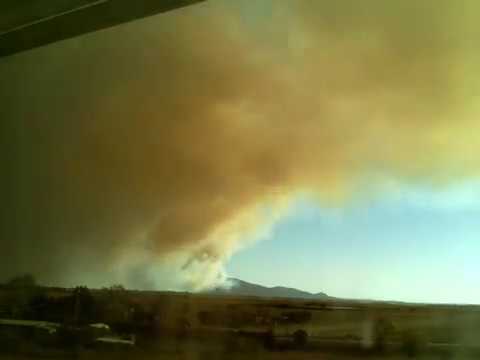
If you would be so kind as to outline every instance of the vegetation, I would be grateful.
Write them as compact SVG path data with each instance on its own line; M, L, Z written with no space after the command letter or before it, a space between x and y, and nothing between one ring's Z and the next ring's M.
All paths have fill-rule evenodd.
M295 345L296 348L302 348L306 346L307 344L308 338L308 334L305 330L301 329L299 329L293 333L293 341Z
M25 274L23 275L17 276L9 280L5 285L8 288L18 289L21 288L32 288L36 286L37 286L36 280L34 276L30 274Z
M4 319L42 320L63 325L58 333L59 343L68 348L92 343L95 335L89 330L89 323L105 323L116 333L123 336L135 334L139 344L154 344L160 339L181 344L198 339L208 342L222 342L226 351L243 351L254 344L269 351L293 350L300 351L325 351L330 348L340 348L347 345L361 351L365 335L363 325L373 324L371 335L373 356L387 356L392 343L408 357L416 358L426 351L428 341L438 341L444 344L459 343L459 339L470 339L478 328L474 326L474 317L478 312L477 308L462 307L450 308L420 306L411 312L412 306L407 306L353 303L348 306L340 306L338 311L332 304L295 301L213 297L166 293L138 292L126 290L120 284L98 290L81 286L71 289L45 288L38 285L33 277L22 276L11 280L1 288L0 307ZM472 325L469 334L462 334L462 319ZM15 342L5 335L3 339L13 347Z

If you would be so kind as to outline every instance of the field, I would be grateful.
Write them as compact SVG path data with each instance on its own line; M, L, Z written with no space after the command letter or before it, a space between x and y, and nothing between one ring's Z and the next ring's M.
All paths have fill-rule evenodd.
M255 359L395 359L412 358L435 359L480 359L480 307L335 300L321 301L202 295L179 293L129 291L118 287L103 290L37 288L33 290L2 289L0 293L4 317L0 322L0 359L54 358L97 359ZM93 323L106 324L111 334L99 335L95 333ZM39 330L44 328L50 330L47 335L39 336Z

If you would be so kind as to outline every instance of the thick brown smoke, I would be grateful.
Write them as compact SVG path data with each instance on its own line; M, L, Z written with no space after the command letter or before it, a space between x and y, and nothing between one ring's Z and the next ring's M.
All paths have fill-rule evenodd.
M4 171L10 175L3 179L2 250L1 276L5 278L19 272L33 272L46 282L69 284L79 281L97 285L119 280L133 287L173 286L182 281L197 289L217 280L224 261L247 241L258 237L258 227L275 220L290 198L300 191L310 191L326 203L341 201L359 191L358 183L376 184L385 177L438 184L458 177L477 175L478 146L472 141L476 130L474 98L478 84L469 75L475 73L477 55L471 15L476 5L471 1L365 1L319 2L307 1L244 2L231 3L212 1L0 60L0 115L5 127ZM150 269L155 263L166 264L155 276Z

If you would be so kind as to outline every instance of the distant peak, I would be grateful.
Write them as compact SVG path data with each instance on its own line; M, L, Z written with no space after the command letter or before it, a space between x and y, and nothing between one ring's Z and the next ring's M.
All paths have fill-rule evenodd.
M225 286L218 287L206 293L239 296L252 296L257 297L280 298L318 299L324 299L329 297L325 293L321 292L315 294L294 288L282 286L277 286L269 287L245 281L237 278L230 277L226 279Z

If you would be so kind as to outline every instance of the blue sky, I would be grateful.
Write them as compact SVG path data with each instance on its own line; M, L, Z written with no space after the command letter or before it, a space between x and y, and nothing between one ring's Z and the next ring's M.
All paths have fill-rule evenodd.
M172 252L180 255L178 274L188 259L204 254L214 260L213 274L192 269L195 276L218 280L225 257L249 241L241 236L229 241L217 229L228 229L248 211L279 195L304 190L340 197L350 195L350 187L363 186L360 197L335 209L307 195L297 197L288 215L275 223L271 236L235 254L227 266L228 275L267 285L285 285L341 297L437 302L480 303L479 247L480 182L463 182L467 177L479 179L480 143L475 137L480 132L478 18L478 2L426 2L346 1L214 0L17 55L0 63L2 118L12 132L6 153L9 174L4 186L8 225L2 276L6 279L27 271L52 284L87 284L93 287L118 281L131 288L183 288L184 281L176 279L168 258ZM398 181L452 182L446 187L383 182L383 177L398 177ZM168 269L156 275L158 282L149 280L158 263Z
M462 183L447 188L403 187L394 192L386 192L368 200L358 201L342 208L327 208L305 196L298 198L288 216L276 224L270 238L259 242L234 256L227 267L229 275L268 286L279 285L295 287L313 292L324 291L331 295L340 297L432 302L480 303L480 289L478 282L480 271L480 243L478 239L480 232L480 183Z
M339 63L346 57L346 63L365 62L364 53L356 60L360 49L378 49L372 55L387 54L391 44L406 47L392 58L377 58L380 67L395 68L402 63L416 75L410 80L386 83L386 89L375 93L373 107L366 112L373 115L381 103L388 103L390 99L381 97L381 93L402 94L403 84L407 84L405 109L423 109L417 119L415 111L398 116L395 103L389 103L383 120L375 121L366 133L365 146L373 144L373 164L386 164L389 169L404 175L404 181L410 181L409 171L421 178L442 181L446 175L451 183L447 187L416 184L387 186L380 191L374 186L368 187L362 197L341 208L333 209L307 196L301 196L295 202L289 214L275 225L271 237L235 254L227 266L229 276L270 286L283 285L315 292L323 291L333 296L426 302L480 303L480 220L480 181L463 181L464 174L477 176L477 144L472 137L478 123L476 119L478 86L476 72L469 64L478 64L477 48L469 46L470 26L475 26L464 7L459 13L452 4L417 14L422 21L419 27L411 26L411 12L392 15L391 7L372 2L366 11L352 14L349 7L303 2L318 5L305 12L285 11L280 4L292 6L293 2L256 2L240 1L235 9L256 36L267 38L274 48L311 41L310 47L300 51L307 59L313 57L315 48L320 54L311 73L322 72L321 81L325 80L327 73L322 70L322 56L331 50L323 39L329 31L344 30L339 38L344 42ZM429 64L417 73L414 59L400 54L418 54L415 43L427 40L427 54L418 64ZM451 55L450 43L445 42L444 32L463 41L455 42L454 61L446 67L434 65L439 58L446 59ZM352 122L369 123L361 114L364 108L351 110ZM353 95L351 103L367 103L370 99L362 97L364 93L349 89ZM439 99L437 90L454 95L455 106ZM329 15L335 14L338 28L320 25ZM363 159L360 150L354 153L362 167L372 163L370 158ZM343 72L332 70L334 88ZM363 34L373 42L360 42L353 34ZM419 88L418 84L432 88L411 97ZM368 76L376 73L376 69L359 68ZM357 72L353 71L354 77L345 83L348 90L355 81ZM394 124L399 126L387 127L387 133L377 132L385 124ZM438 84L435 79L448 79L444 86ZM390 34L385 43L376 41ZM335 45L338 39L337 34L330 38ZM276 56L285 63L287 56ZM406 123L412 128L404 133ZM373 13L375 22L368 21ZM438 129L431 124L443 124ZM367 81L357 88L364 89ZM431 111L427 110L431 98ZM433 22L425 27L425 21ZM352 53L346 50L351 45Z

